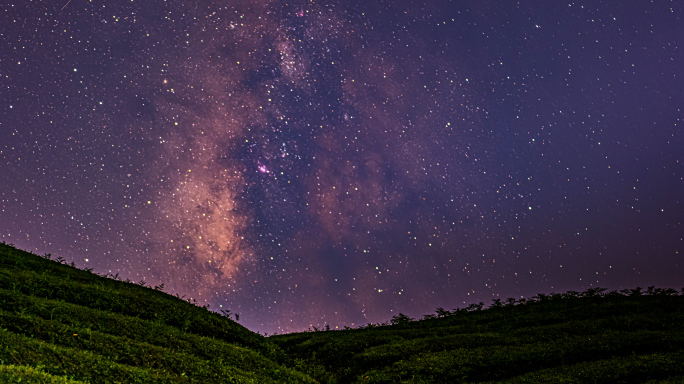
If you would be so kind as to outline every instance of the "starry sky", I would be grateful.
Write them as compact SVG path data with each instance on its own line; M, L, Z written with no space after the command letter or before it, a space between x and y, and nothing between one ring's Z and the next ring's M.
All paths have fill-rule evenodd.
M414 1L206 0L192 1L91 0L27 1L3 2L0 12L0 240L39 254L50 253L84 268L153 286L163 283L167 292L240 314L240 323L257 332L288 332L329 325L333 328L386 321L400 312L416 318L442 307L450 309L481 301L595 287L619 289L653 285L680 288L684 280L684 110L684 8L677 1L447 1Z

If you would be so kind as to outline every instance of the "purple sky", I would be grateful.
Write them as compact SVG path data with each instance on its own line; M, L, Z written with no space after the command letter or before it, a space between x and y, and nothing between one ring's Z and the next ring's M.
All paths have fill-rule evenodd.
M481 301L601 286L612 289L651 285L681 288L683 282L684 116L684 10L679 2L615 2L383 1L372 2L250 1L117 1L19 1L0 8L0 240L40 254L48 252L101 274L111 273L153 285L164 283L167 291L241 314L239 322L259 332L294 331L329 324L332 328L384 321L400 312L417 317L443 307L449 309Z

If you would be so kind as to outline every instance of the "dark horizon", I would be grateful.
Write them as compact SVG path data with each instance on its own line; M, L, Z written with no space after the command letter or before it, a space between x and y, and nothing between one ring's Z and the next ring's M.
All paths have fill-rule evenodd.
M386 321L400 312L413 317L483 301L599 287L611 290L652 286L682 288L684 167L683 10L678 3L567 2L554 4L438 1L425 4L405 1L362 4L266 1L200 2L187 6L162 2L117 1L101 4L74 0L58 4L41 1L2 6L0 36L0 240L38 254L51 253L99 274L109 273L198 299L198 303L240 314L240 324L263 333L302 331L312 326L339 328Z

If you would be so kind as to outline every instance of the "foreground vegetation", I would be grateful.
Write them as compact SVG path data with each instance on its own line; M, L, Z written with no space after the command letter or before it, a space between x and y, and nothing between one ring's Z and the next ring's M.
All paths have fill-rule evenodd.
M17 381L33 383L66 383L70 380L98 383L297 383L315 382L306 375L287 367L288 358L281 349L265 338L247 329L228 318L152 288L104 277L49 260L0 243L0 361L3 365L0 374L0 383Z
M514 383L616 383L620 382L684 383L684 291L651 287L609 292L601 289L537 296L527 300L494 301L486 309L484 302L453 310L438 309L418 322L400 313L387 323L340 331L314 331L264 338L224 316L151 287L96 275L67 265L61 259L51 260L49 255L40 257L0 243L0 383L399 383L509 382Z

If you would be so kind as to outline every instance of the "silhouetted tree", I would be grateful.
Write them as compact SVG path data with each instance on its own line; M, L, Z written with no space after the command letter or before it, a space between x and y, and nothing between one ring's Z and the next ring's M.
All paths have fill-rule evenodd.
M470 304L466 309L466 310L471 311L477 311L481 310L484 306L484 302L480 302L476 304Z
M406 324L414 320L414 319L402 313L399 313L399 314L392 317L390 321L391 325L397 325Z
M544 301L548 299L550 297L545 294L541 293L539 293L534 296L533 297L534 300L539 301Z
M583 292L582 292L581 296L584 297L600 297L606 289L607 288L601 288L598 287L594 288L590 288Z

